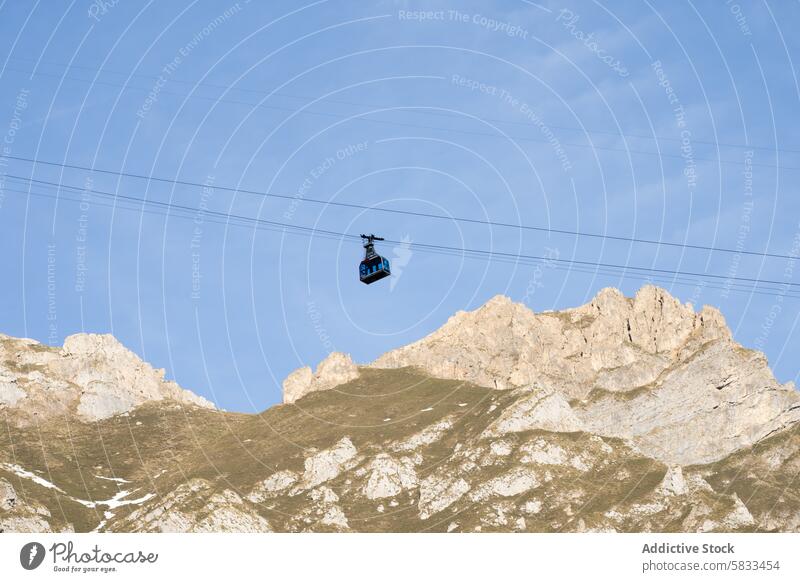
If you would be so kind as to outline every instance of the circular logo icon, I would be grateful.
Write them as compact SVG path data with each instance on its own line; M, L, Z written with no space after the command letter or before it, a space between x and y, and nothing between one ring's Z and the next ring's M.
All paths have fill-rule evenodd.
M23 546L20 552L20 562L23 568L27 570L33 570L40 566L45 557L45 549L43 545L37 542L30 542Z

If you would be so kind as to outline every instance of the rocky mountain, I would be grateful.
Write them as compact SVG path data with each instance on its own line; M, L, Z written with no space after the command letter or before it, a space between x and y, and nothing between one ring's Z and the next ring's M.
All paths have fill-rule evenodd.
M164 379L165 370L155 370L122 345L112 335L80 334L67 337L61 350L50 349L32 340L11 338L0 334L0 404L14 410L17 422L25 425L46 420L60 415L74 416L76 420L87 422L96 421L127 412L146 402L168 400L205 407L214 407L210 402Z
M439 330L416 343L385 354L372 365L380 368L417 367L433 377L458 379L498 389L529 388L535 393L528 398L537 403L545 394L550 407L564 415L566 428L631 440L643 452L664 462L683 465L716 461L744 447L748 447L800 420L800 396L792 384L781 386L775 380L762 353L745 350L733 340L720 312L705 306L699 313L655 286L645 286L630 300L616 289L604 289L587 305L559 312L537 314L505 297L497 297L475 312L456 314ZM522 403L519 411L529 427L532 408Z
M369 365L357 365L345 354L333 353L315 368L299 368L284 381L284 403L255 416L224 412L170 382L109 336L73 335L60 350L0 335L0 406L6 426L0 433L0 531L800 531L800 392L775 380L763 355L736 344L718 310L683 305L662 289L647 286L630 299L613 289L604 289L587 305L559 312L536 313L504 297L496 297L475 311L458 313L432 335L384 355Z

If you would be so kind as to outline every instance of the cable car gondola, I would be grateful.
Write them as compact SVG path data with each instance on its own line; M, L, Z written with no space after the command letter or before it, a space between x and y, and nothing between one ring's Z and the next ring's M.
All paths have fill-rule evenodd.
M365 257L360 264L359 271L360 281L368 285L372 283L388 276L391 274L389 261L375 252L374 245L374 241L380 241L385 240L372 234L367 235L361 234L365 251Z

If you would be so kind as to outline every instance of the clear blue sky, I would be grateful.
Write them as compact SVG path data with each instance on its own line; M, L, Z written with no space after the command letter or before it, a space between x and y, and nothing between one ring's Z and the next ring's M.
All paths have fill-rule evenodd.
M0 159L0 243L3 247L0 331L57 345L73 332L109 332L181 384L232 410L259 411L280 400L280 382L294 367L317 363L335 348L363 363L431 332L458 309L473 309L500 292L541 311L583 304L604 286L618 286L630 295L645 281L631 273L485 260L388 244L379 249L395 264L394 278L366 287L356 277L362 251L357 242L294 234L100 196L91 190L353 234L376 232L390 239L570 259L800 282L800 267L790 260L651 246L327 206L302 201L311 198L503 222L782 254L800 251L800 131L798 69L800 6L795 2L410 2L85 2L0 2L0 138L5 155L209 184L205 189ZM797 379L800 302L782 285L765 295L726 289L726 280L689 281L660 276L657 281L683 300L719 306L741 343L764 350L781 381ZM297 199L272 199L214 189L214 185L280 193ZM12 179L9 175L82 187L87 193Z

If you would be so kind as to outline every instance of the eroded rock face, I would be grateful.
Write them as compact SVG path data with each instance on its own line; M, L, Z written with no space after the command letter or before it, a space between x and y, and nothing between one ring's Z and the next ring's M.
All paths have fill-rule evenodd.
M507 473L489 480L481 485L477 490L473 491L470 495L471 500L479 502L491 496L502 497L517 497L527 492L540 486L540 482L536 471L529 467L516 467Z
M228 489L216 490L208 480L195 478L182 484L155 503L147 507L136 510L115 524L113 530L122 531L129 529L144 532L181 533L186 532L229 532L252 533L272 531L268 521L256 512L253 507L236 493Z
M294 517L295 521L299 521L305 524L304 531L313 531L318 527L323 528L328 531L345 531L349 530L348 520L342 508L339 504L340 498L332 489L323 486L309 492L307 496L311 501L311 505Z
M599 434L632 439L643 452L670 464L688 464L712 462L800 421L800 396L792 384L781 385L776 382L762 354L745 350L728 341L717 341L704 344L674 366L662 373L657 382L647 389L622 397L618 394L602 393L575 407L587 431Z
M436 377L466 380L484 386L502 389L537 385L558 391L569 399L585 397L595 386L612 391L628 391L651 383L676 360L680 348L693 339L698 343L713 340L730 340L730 334L719 311L705 306L699 314L689 305L683 305L661 288L645 286L630 300L613 287L602 290L589 304L560 312L535 313L526 307L499 295L474 312L459 312L438 330L419 341L382 355L371 365L384 368L415 366Z
M83 390L77 412L86 420L97 420L125 412L144 402L167 399L204 407L214 407L210 402L188 391L181 389L175 382L164 381L164 370L156 370L141 360L111 335L87 334L77 334L66 338L61 353L61 358L50 363L49 367Z
M489 436L534 429L567 432L583 430L632 440L644 453L670 464L710 463L800 421L800 397L792 384L778 385L762 354L746 350L734 342L721 314L708 306L697 312L689 304L683 305L663 289L646 285L631 300L612 288L602 290L589 304L560 312L536 313L499 295L474 312L458 312L443 327L414 344L384 354L371 365L380 368L414 366L436 377L464 380L495 389L526 388L532 390L488 429Z
M470 485L464 478L456 477L443 471L438 471L425 479L420 483L419 514L420 519L425 520L433 515L442 511L457 501L470 490Z
M283 470L272 474L266 479L259 483L248 496L248 500L257 503L261 503L286 491L299 480L299 476L295 472L287 470Z
M96 421L129 411L146 402L169 400L189 405L214 408L210 402L164 379L164 370L155 370L110 335L78 334L66 338L62 350L47 347L31 340L0 337L0 404L17 410L23 420L32 416L47 417L57 414L75 414L81 421Z
M7 481L3 479L0 479L0 511L8 512L15 508L17 503L17 495L12 485Z
M686 494L689 490L683 475L682 468L679 466L674 466L669 468L659 487L658 491L666 495L681 495Z
M292 403L312 392L330 389L358 378L359 374L357 366L353 362L349 355L338 352L333 352L317 366L316 374L312 372L310 367L302 367L291 373L283 382L283 403Z
M538 429L556 432L574 432L582 430L583 426L562 394L547 390L535 389L529 394L524 396L504 412L502 416L490 426L486 432L486 436L493 437L516 432L520 432Z
M395 497L405 490L415 487L417 483L417 477L413 461L407 458L397 460L387 454L380 454L368 465L369 476L363 490L365 496L369 499L379 499Z
M357 451L350 438L344 437L331 448L323 450L308 457L305 461L305 471L302 478L303 487L313 487L337 477L344 468L350 465L356 456Z
M500 297L475 312L456 316L457 325L435 341L423 340L393 363L413 363L423 370L357 367L339 354L316 370L304 369L294 374L300 396L316 385L330 387L359 374L357 394L333 390L324 398L308 398L298 406L281 406L252 416L176 406L173 398L156 407L158 414L131 412L130 418L105 420L98 425L65 422L51 411L115 413L139 402L166 398L161 375L129 358L114 343L97 337L68 342L63 351L0 336L0 383L2 412L32 409L42 414L42 423L0 431L0 530L11 531L187 531L414 531L663 532L800 531L800 500L792 493L800 467L800 429L797 392L774 381L763 355L737 346L718 313L706 307L698 313L654 288L645 288L632 300L612 290L603 291L588 305L560 313L535 314ZM481 379L483 386L462 382L465 377ZM41 429L56 437L42 444ZM432 377L432 371L452 377L455 381ZM37 462L45 445L48 463Z
M11 483L4 479L0 478L0 533L6 532L23 533L46 533L56 531L68 532L72 531L72 527L60 528L54 528L51 522L52 515L48 509L39 503L28 501L18 495Z
M15 406L19 401L28 395L17 385L16 380L9 374L5 374L4 377L0 377L0 404L11 406Z

